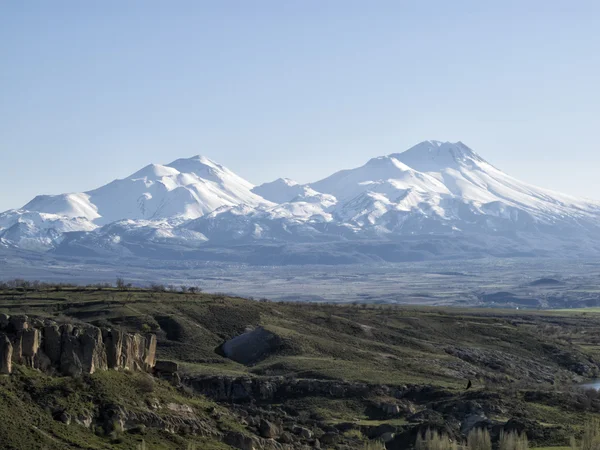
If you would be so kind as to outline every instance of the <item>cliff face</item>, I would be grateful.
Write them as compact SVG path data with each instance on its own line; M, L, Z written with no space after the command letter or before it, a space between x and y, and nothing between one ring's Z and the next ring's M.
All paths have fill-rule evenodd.
M59 324L51 320L43 320L22 315L9 317L5 314L0 314L0 374L11 374L13 364L22 364L45 372L76 376L86 373L90 374L99 370L116 369L124 369L150 372L156 363L156 336L152 334L143 335L136 333L127 333L114 329L100 328L87 324Z

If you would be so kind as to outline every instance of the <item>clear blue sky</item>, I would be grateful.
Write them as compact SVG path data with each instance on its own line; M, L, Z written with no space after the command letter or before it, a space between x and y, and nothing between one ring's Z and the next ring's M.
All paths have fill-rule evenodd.
M255 184L284 176L308 183L340 169L357 166L374 156L400 151L424 139L462 140L499 168L526 181L563 192L600 199L600 84L600 1L400 1L305 0L207 1L39 1L0 2L0 210L21 206L36 194L87 190L128 175L150 162L164 163L201 153L227 166Z

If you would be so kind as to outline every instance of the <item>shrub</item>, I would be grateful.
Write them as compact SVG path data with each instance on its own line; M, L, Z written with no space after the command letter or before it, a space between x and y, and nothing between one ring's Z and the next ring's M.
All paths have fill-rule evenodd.
M365 450L386 450L386 448L384 444L380 442L367 442L363 448Z
M154 379L150 376L146 377L144 377L139 383L139 390L145 393L151 393L154 391L155 385Z
M164 284L152 283L150 287L151 290L155 292L166 292L167 289L165 285Z
M481 428L477 428L472 430L468 435L467 440L467 446L468 450L492 450L491 441L489 433L486 429Z
M528 450L528 440L526 434L519 434L515 431L507 433L501 431L500 435L499 446L499 450Z
M427 429L423 435L419 434L416 441L415 448L417 450L457 450L457 446L456 443L451 442L450 438L445 434L436 431L431 429Z
M575 438L571 438L571 450L600 450L600 419L595 418L590 420L585 423L584 428L583 434L581 442L578 442Z

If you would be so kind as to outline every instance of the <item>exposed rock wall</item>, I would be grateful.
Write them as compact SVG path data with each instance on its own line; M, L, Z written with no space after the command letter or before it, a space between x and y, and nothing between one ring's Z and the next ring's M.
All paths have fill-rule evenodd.
M127 333L117 330L96 327L88 324L59 324L51 320L31 319L24 315L10 317L5 314L0 314L0 374L11 374L13 364L21 364L47 372L57 372L64 375L77 376L83 373L91 374L98 370L117 369L126 369L140 371L151 371L156 363L156 336L152 334L143 335L136 333Z

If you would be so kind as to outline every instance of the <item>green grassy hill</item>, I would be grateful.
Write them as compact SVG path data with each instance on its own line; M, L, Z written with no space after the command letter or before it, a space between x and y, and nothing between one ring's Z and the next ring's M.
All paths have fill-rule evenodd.
M6 443L17 429L30 429L26 441L16 441L5 448L134 448L137 444L155 448L213 448L226 448L227 436L237 432L250 437L261 434L257 420L270 418L292 434L295 426L310 428L313 441L291 440L282 430L276 438L280 445L310 445L319 435L324 448L360 448L384 429L395 435L387 448L400 448L415 437L418 429L431 426L444 427L449 434L460 436L469 421L486 420L486 427L522 427L534 445L567 445L570 436L579 434L584 421L600 411L600 397L577 388L577 383L600 376L600 315L586 312L531 312L492 310L351 305L275 303L199 293L66 286L34 289L6 289L0 292L0 312L53 318L59 321L82 321L134 331L152 331L158 335L158 358L179 361L182 378L190 385L177 388L161 380L149 380L145 374L102 372L78 380L51 377L25 369L0 380L1 393L0 421L12 411L20 411L0 428ZM241 380L254 380L262 387L272 379L287 396L256 398L249 402L216 402L190 389L193 379L198 386L217 375L241 384ZM259 325L276 337L277 345L245 366L223 356L221 344ZM124 427L87 427L74 423L82 409L94 416L115 409L128 418L144 416L140 423L160 423L136 433L130 422ZM296 379L329 382L331 393L313 396L284 384ZM342 382L367 386L363 389L345 388L345 393L337 394ZM59 410L71 418L70 426L55 417ZM183 421L198 421L176 429L165 424ZM473 387L465 392L466 380L472 380ZM150 407L156 400L162 407L154 410ZM383 405L397 406L390 414ZM164 415L162 422L152 415Z

